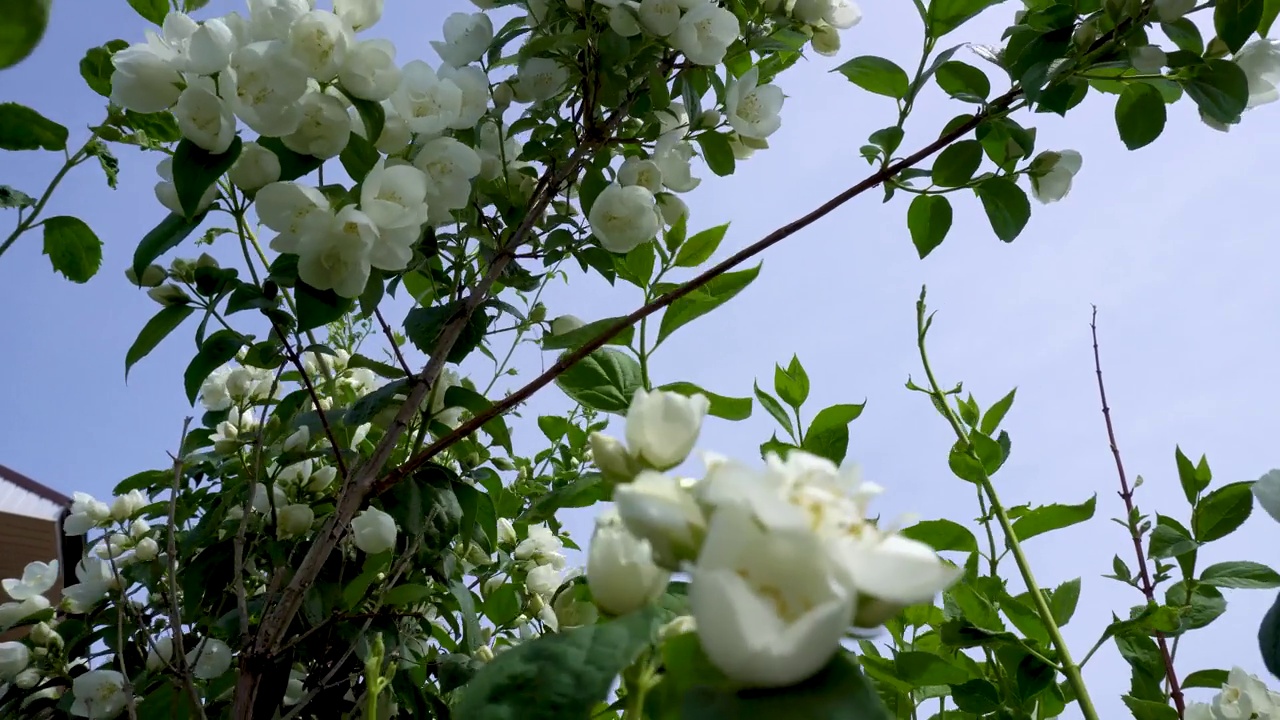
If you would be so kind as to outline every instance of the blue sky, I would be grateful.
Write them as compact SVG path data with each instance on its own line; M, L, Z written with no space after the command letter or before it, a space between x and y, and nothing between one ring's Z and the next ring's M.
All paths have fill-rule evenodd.
M1099 305L1104 369L1127 469L1147 479L1138 496L1141 509L1189 519L1172 464L1175 443L1196 457L1207 452L1218 483L1253 479L1279 464L1275 438L1280 388L1270 380L1280 346L1280 291L1273 279L1280 257L1271 226L1280 140L1274 131L1277 105L1253 110L1227 135L1205 128L1189 101L1172 107L1167 132L1151 147L1128 153L1113 130L1113 96L1092 95L1067 118L1022 114L1019 121L1039 127L1038 149L1077 148L1085 164L1068 199L1036 208L1024 235L1009 246L993 237L975 197L957 197L952 236L925 261L918 261L905 228L906 198L884 204L871 192L767 253L761 277L729 305L674 334L656 357L655 381L689 380L722 394L747 396L755 377L769 384L774 363L798 353L812 379L811 414L830 403L869 401L854 427L849 457L888 491L877 507L887 517L909 512L967 523L977 514L971 487L951 476L945 464L951 432L923 397L902 388L908 374L920 375L914 344L914 301L924 283L938 315L931 337L931 355L944 384L962 379L985 406L1018 385L1018 401L1006 421L1014 452L996 482L1006 504L1082 501L1098 493L1095 521L1027 544L1042 586L1084 576L1081 606L1065 634L1079 658L1111 619L1142 599L1135 590L1097 576L1109 572L1114 553L1133 564L1125 530L1106 520L1123 512L1097 400L1088 330L1090 302ZM121 148L121 189L112 192L91 164L70 174L47 211L84 218L106 243L102 274L81 287L52 274L36 233L25 237L0 260L0 376L7 378L0 420L0 461L62 491L83 490L102 495L129 473L166 464L188 409L181 387L181 372L194 351L189 328L178 332L123 380L123 354L157 306L121 276L136 243L165 213L151 194L154 161ZM730 179L710 175L688 199L693 230L732 221L720 258L806 211L867 174L857 146L896 117L890 101L859 91L829 69L858 54L881 55L912 66L919 41L918 21L908 3L865 2L863 24L845 33L841 56L804 61L784 78L783 128ZM0 75L0 100L26 103L71 128L73 143L101 118L102 102L79 79L77 64L85 49L116 37L139 41L146 26L122 1L55 4L50 34L31 59ZM1238 664L1263 674L1254 634L1272 591L1230 590L1227 616L1180 644L1179 672ZM402 61L436 58L429 46L447 13L473 7L461 0L392 4L374 33L395 41ZM635 288L588 280L544 294L551 316L569 312L588 320L622 314L640 302ZM1280 565L1276 524L1260 511L1237 534L1202 551L1200 565L1239 558ZM748 422L709 421L700 446L750 460L773 429L760 409ZM1104 717L1120 716L1129 672L1108 646L1084 670ZM36 196L61 162L52 153L6 154L0 180ZM902 148L920 147L963 108L934 89L919 102ZM956 41L996 42L1016 3L999 7L957 33ZM554 388L535 400L526 418L567 406ZM544 365L537 352L526 347L515 355L525 378ZM217 0L199 18L242 7ZM578 514L570 524L585 541L589 518ZM215 256L232 260L235 248L215 246Z

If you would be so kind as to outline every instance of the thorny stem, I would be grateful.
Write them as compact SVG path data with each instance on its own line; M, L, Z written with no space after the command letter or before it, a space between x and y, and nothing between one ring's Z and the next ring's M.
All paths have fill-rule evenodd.
M1078 665L1074 663L1067 645L1018 539L1006 510L1000 501L990 478L983 471L978 483L990 503L990 508L1000 525L1031 598L1061 662L1059 669L1066 677L1073 689L1085 720L1099 720L1099 715L1094 707ZM981 464L969 441L968 435L936 379L928 359L925 340L932 315L926 317L925 294L923 289L917 305L917 343L923 366L935 404L951 426L959 441L974 460Z
M1150 577L1147 560L1142 545L1142 533L1135 520L1134 489L1128 482L1115 434L1101 369L1096 320L1098 307L1093 306L1090 324L1097 381L1110 449L1114 459L1121 488L1118 494L1125 503L1127 525L1129 529L1139 569L1139 588L1143 593L1148 603L1156 603L1155 586ZM1185 701L1165 634L1157 630L1155 634L1164 665L1169 691L1180 719L1185 716Z

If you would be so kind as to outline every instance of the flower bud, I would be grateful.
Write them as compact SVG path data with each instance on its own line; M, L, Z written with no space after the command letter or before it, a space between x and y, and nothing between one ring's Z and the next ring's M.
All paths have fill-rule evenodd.
M629 482L641 469L632 457L624 444L616 439L598 432L593 432L589 437L589 444L594 464L606 478L615 482Z
M172 657L173 653L173 638L168 635L153 639L154 646L149 652L145 661L145 665L148 670L155 671L159 670L167 665Z
M0 680L9 681L28 667L30 659L30 651L24 643L17 641L0 642Z
M333 466L325 466L314 471L307 482L306 489L311 492L317 493L322 492L330 486L336 477L337 472L337 468Z
M359 549L369 554L377 554L391 549L395 546L397 531L394 519L388 514L375 508L370 507L364 510L351 521L354 542Z
M128 520L138 513L147 503L147 499L140 491L136 489L114 499L110 510L112 518L118 521Z
M300 452L305 451L310 442L310 432L308 427L304 425L287 438L283 445L284 452Z
M706 531L707 521L701 508L692 494L675 478L645 469L631 483L619 485L614 492L613 500L618 513L629 532L650 542L655 560L661 566L671 570L679 570L682 561L695 559Z
M314 512L311 507L305 504L290 504L278 511L277 522L278 537L285 538L306 534L310 529L314 520Z
M493 660L494 656L493 650L487 645L478 647L472 657L482 663L487 663Z
M518 541L518 537L511 522L506 518L499 518L497 521L497 540L500 545L515 545Z
M723 119L723 115L717 110L713 108L702 111L695 124L695 128L702 128L706 129L713 128L719 125Z
M670 573L655 565L650 543L631 534L623 524L616 512L607 511L598 517L588 552L587 581L596 606L613 615L623 615L636 611L657 599L665 592L670 580Z
M14 686L20 689L30 689L38 685L43 678L40 672L34 668L27 668L16 675L13 680Z
M155 560L158 556L159 552L158 543L153 539L149 537L145 537L138 541L134 548L134 554L137 560L144 562L149 562Z
M511 82L501 82L494 86L492 93L492 98L495 108L501 111L508 107L515 100L515 94Z
M198 269L202 268L219 269L220 266L217 260L207 253L202 253L197 259L195 263L195 268Z
M837 55L841 47L841 40L838 31L834 28L827 25L815 27L811 40L811 44L815 52L821 55L830 57Z
M129 532L130 536L136 539L140 538L146 535L150 532L151 528L148 522L142 518L138 518L131 523Z
M706 397L700 394L689 397L676 393L659 390L647 391L641 389L636 392L627 414L626 432L627 446L636 458L658 470L667 470L683 462L692 450L699 434L702 422L711 405Z
M626 2L619 2L610 11L608 19L610 28L620 36L627 38L640 34L641 30L636 13Z
M661 193L656 196L657 206L664 222L668 227L676 225L682 219L687 221L689 214L688 205L676 195L671 193Z
M681 615L659 628L657 635L660 642L675 636L690 633L696 631L696 622L692 615Z
M275 153L255 142L244 143L239 156L228 173L228 179L238 188L247 193L252 193L263 187L280 179L281 169L279 158Z
M584 327L585 323L580 319L572 315L564 315L558 317L551 321L550 326L551 334L554 336L562 335Z
M31 639L38 644L43 645L61 645L62 641L61 637L48 622L41 622L33 626L30 632Z
M148 291L147 295L160 304L165 307L171 307L185 305L191 302L190 296L181 288L174 284L170 283L155 287Z
M128 280L139 287L144 287L153 288L163 283L167 276L164 268L157 264L153 264L145 268L141 278L138 277L131 266L125 269L125 274Z

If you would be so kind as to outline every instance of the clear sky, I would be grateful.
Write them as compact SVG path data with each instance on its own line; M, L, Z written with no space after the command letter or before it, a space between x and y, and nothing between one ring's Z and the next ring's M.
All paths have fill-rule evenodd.
M944 384L962 379L985 406L1018 385L1018 401L1006 421L1014 453L996 480L1005 503L1080 502L1098 493L1095 521L1026 544L1043 586L1083 576L1081 607L1065 632L1078 658L1087 651L1115 612L1123 617L1141 594L1101 576L1116 553L1133 565L1126 531L1106 519L1123 513L1096 393L1088 329L1090 302L1099 305L1103 361L1126 467L1147 479L1138 496L1141 509L1189 520L1172 461L1176 443L1195 457L1207 452L1217 484L1254 479L1280 464L1276 439L1280 387L1269 381L1280 346L1280 292L1274 279L1280 256L1272 226L1280 149L1275 105L1253 110L1227 135L1202 126L1189 100L1172 107L1167 132L1151 147L1128 153L1113 130L1114 97L1092 94L1068 117L1022 114L1019 121L1040 127L1038 149L1077 148L1085 164L1068 199L1036 208L1024 235L1010 246L995 239L975 198L957 195L953 234L925 262L917 259L905 227L906 199L870 193L767 253L761 277L732 303L674 334L656 357L656 381L690 380L725 395L749 396L754 377L770 384L774 364L798 353L812 379L811 413L832 403L869 401L853 430L849 456L888 491L877 507L887 519L906 512L972 523L978 513L971 486L950 476L946 463L950 431L924 397L903 389L908 374L920 375L914 345L914 302L923 283L938 314L932 334L931 355ZM96 167L84 165L66 179L47 212L83 217L106 243L103 272L83 287L52 273L36 233L25 237L0 260L0 461L63 492L82 490L105 496L121 477L167 463L188 412L180 377L194 350L189 327L178 331L123 381L124 353L157 306L121 275L138 240L165 214L152 195L154 159L121 149L121 189L109 191ZM784 76L783 126L764 151L723 180L702 169L703 185L688 196L694 230L733 221L717 259L807 211L868 172L856 149L896 116L890 100L868 95L827 71L856 54L882 55L912 66L921 34L909 3L865 2L863 24L843 34L845 48L837 59L815 57ZM80 80L76 66L85 49L117 37L138 42L146 26L123 2L58 1L46 42L17 69L0 72L0 100L27 103L70 128L75 143L102 117L102 102ZM1254 634L1274 591L1227 590L1228 613L1208 630L1191 634L1178 650L1179 673L1237 664L1264 675ZM417 3L391 1L375 33L395 41L401 63L417 57L438 61L430 46L448 12L474 9L465 0ZM590 280L544 294L552 316L569 312L588 320L622 314L639 304L636 289ZM1201 551L1200 565L1242 558L1280 565L1280 528L1259 510L1237 534ZM708 421L702 446L751 461L773 428L760 408L747 422ZM1110 645L1087 665L1085 675L1105 717L1126 715L1117 697L1128 687L1128 670ZM0 181L36 196L61 162L52 153L9 153L0 164ZM903 150L923 146L963 107L934 90L925 95L908 125ZM1016 4L1010 2L966 27L955 40L995 44ZM554 388L535 400L526 419L567 405ZM515 355L525 378L541 368L544 360L528 347ZM197 15L203 18L244 6L217 0ZM585 542L589 519L578 514L570 525ZM214 254L231 262L236 248L215 245Z

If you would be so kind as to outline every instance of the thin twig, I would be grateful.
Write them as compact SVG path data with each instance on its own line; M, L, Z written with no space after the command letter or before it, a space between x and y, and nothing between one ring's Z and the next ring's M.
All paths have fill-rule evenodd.
M194 710L201 719L205 718L203 704L194 683L186 658L178 596L176 528L177 501L183 474L185 441L192 418L188 417L184 419L180 441L177 452L173 457L174 463L174 474L169 501L167 524L167 553L169 616L174 664L191 701Z
M1141 532L1134 520L1135 508L1133 501L1134 489L1128 482L1121 455L1117 443L1109 405L1107 400L1101 366L1096 323L1097 309L1096 304L1092 309L1090 326L1092 337L1096 376L1110 449L1114 459L1121 487L1119 495L1125 503L1127 524L1129 528L1139 570L1140 589L1149 603L1156 603L1155 592L1156 588L1150 577L1147 559L1143 549ZM1170 693L1180 719L1185 716L1185 701L1165 635L1157 630L1155 635L1161 652Z
M998 112L1022 94L1015 88L993 101L985 112L975 116L918 151L874 173L837 195L806 215L781 227L702 273L686 283L644 305L611 325L594 338L564 355L540 376L473 417L388 474L375 488L375 493L381 493L412 473L445 448L474 432L488 421L522 403L577 362L604 345L617 334L702 287L721 275L829 214L850 200L925 159L972 131L987 117Z
M412 377L414 374L404 357L398 344L395 339L392 329L384 318L379 309L375 307L374 314L378 321L391 346L395 356L407 377Z
M302 381L313 403L321 425L332 447L336 464L343 478L347 478L347 470L342 455L342 450L328 422L325 410L298 353L293 349L279 324L273 318L272 325L283 346L284 351L290 360L298 370Z

